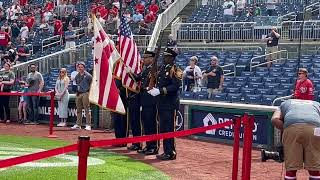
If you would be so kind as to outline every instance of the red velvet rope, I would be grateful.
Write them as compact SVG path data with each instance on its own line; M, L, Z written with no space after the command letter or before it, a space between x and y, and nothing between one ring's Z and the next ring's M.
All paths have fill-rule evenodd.
M12 158L3 160L0 160L0 168L4 168L7 167L24 163L38 160L54 156L67 153L74 151L78 149L78 144L74 144L72 145L66 146L49 150L35 153L17 157Z
M177 137L186 136L203 132L213 129L218 129L232 124L232 121L228 121L223 123L209 126L180 131L158 134L143 136L124 138L106 140L102 140L90 141L90 146L93 147L101 147L105 146L122 144L142 142L149 141L164 139L172 138ZM20 164L33 161L42 159L58 155L67 153L78 150L78 144L75 144L67 146L40 152L26 155L18 157L2 160L0 160L0 168L3 168Z
M233 123L232 121L228 121L223 123L212 125L204 127L195 128L187 130L173 132L158 134L143 136L134 137L126 138L122 138L106 140L102 140L90 141L91 148L92 147L100 147L112 145L116 145L130 143L135 143L148 141L152 141L162 139L166 139L170 138L186 136L199 133L204 132L208 130L217 129L227 126L231 125Z
M14 92L0 92L0 96L50 96L51 94L51 92L47 92L35 93L30 93Z

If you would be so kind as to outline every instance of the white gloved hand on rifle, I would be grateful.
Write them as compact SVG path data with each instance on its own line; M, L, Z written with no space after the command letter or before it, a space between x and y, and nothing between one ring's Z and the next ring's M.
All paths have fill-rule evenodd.
M158 88L154 88L150 90L149 89L148 93L153 96L157 96L160 95L160 90Z

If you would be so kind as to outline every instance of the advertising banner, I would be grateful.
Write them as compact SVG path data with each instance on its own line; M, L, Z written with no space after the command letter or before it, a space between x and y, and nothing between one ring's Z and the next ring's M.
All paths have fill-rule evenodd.
M237 115L243 115L243 113L239 113L235 111L233 112L227 111L223 111L221 107L220 110L213 110L215 111L196 109L191 109L191 123L190 121L191 128L202 127L221 123L228 121L232 119ZM270 115L266 113L264 114L253 114L255 118L253 130L253 143L260 147L270 145L270 137L274 135L272 133L270 130L271 128ZM221 129L209 130L204 133L197 135L217 139L223 142L225 140L233 140L233 126L229 126L231 127L226 127ZM241 128L240 139L241 141L243 138L243 128Z

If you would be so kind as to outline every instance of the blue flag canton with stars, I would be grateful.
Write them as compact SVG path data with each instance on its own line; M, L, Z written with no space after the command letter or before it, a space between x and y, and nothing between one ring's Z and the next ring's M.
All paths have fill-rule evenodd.
M132 34L129 24L127 22L127 18L123 16L122 16L121 20L120 29L120 36L124 36L130 38L131 38Z

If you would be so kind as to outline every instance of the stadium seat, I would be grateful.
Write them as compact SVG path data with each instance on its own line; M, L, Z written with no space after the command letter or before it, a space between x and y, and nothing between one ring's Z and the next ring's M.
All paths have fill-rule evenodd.
M250 88L245 87L241 88L241 93L244 94L254 94L255 92L255 88Z
M253 82L260 83L262 81L262 77L248 77L248 82Z
M273 89L273 90L272 94L278 96L279 97L288 96L289 94L289 90L287 89Z
M281 77L283 73L283 71L282 73L280 69L280 72L270 72L269 75L271 77Z
M249 104L261 104L261 99L262 95L260 94L246 94L244 97L244 101Z
M204 91L199 91L201 92L196 92L194 95L195 99L200 100L207 100L208 98L208 93Z
M263 83L249 82L248 87L253 88L263 88Z
M240 91L240 87L235 87L231 88L233 87L229 87L224 90L228 93L239 93Z
M242 102L242 93L228 93L227 98L228 101L234 103L238 103Z
M276 95L262 95L261 102L263 105L268 105L268 106L272 105L272 104L274 100L275 98L276 100Z
M245 76L241 77L243 76L239 76L234 78L234 82L246 82L248 77Z
M218 101L226 101L227 93L221 93L214 95L212 98L213 100Z
M281 88L286 89L293 89L293 84L291 83L281 83L280 86Z
M280 84L281 83L266 83L265 82L264 87L268 89L278 88Z
M245 77L243 76L250 77L254 75L254 72L242 71L241 74L241 76Z
M272 94L271 93L271 89L259 88L257 90L256 88L256 93L254 94L268 95Z
M291 83L291 79L293 78L290 77L278 77L277 80L278 83Z
M246 82L240 81L242 82L234 82L233 85L235 87L240 87L238 88L245 87L246 86Z
M276 77L263 77L263 82L268 83L275 83L276 81Z
M262 71L260 72L255 72L255 76L264 77L268 76L269 72L270 71Z
M224 78L224 82L228 82L233 83L234 79L234 77L232 76L225 76Z
M184 91L180 94L182 94L181 98L182 96L182 99L194 99L194 93L193 92Z

